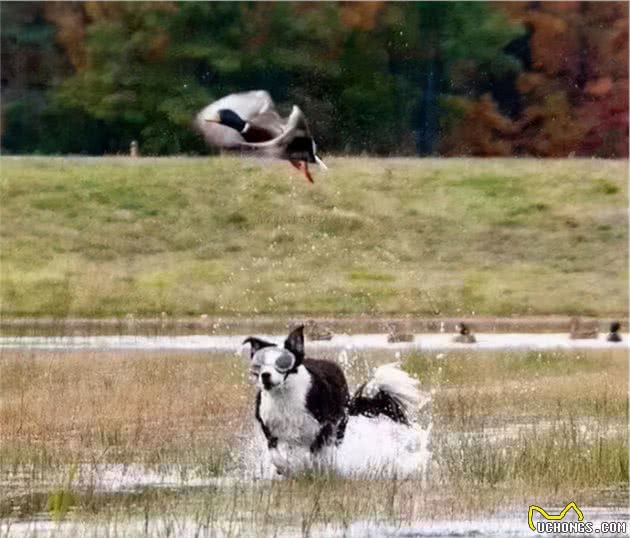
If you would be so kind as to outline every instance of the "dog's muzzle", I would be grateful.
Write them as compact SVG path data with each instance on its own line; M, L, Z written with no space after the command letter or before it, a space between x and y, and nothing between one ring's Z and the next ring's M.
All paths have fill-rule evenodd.
M270 390L274 385L271 381L271 374L267 372L265 372L260 375L260 377L264 390Z

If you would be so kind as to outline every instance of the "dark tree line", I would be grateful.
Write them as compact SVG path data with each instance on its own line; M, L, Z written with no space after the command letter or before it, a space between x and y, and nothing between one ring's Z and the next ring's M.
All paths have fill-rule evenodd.
M257 88L267 89L285 112L295 102L305 110L323 150L338 153L563 156L570 155L627 156L628 124L628 5L623 2L524 2L504 3L454 2L277 3L177 2L14 2L2 4L2 150L14 153L82 153L95 154L127 152L131 140L138 140L145 154L197 153L207 151L189 125L195 112L210 101L229 92Z

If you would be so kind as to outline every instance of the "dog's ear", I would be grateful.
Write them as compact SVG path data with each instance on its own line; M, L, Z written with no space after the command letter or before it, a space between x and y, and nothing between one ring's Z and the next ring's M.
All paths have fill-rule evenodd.
M300 325L291 331L284 343L284 347L293 354L296 358L297 363L301 362L304 358L305 353L304 348L304 336L303 332L304 328L304 325Z
M248 337L242 342L242 346L243 345L250 343L250 359L252 359L255 353L259 350L266 347L272 347L276 345L276 344L271 343L255 337Z

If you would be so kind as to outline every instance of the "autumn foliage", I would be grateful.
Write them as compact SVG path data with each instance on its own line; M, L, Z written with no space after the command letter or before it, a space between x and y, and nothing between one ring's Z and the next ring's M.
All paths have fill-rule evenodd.
M268 89L283 108L296 101L306 110L324 150L349 153L502 156L506 155L628 157L628 4L624 2L357 2L319 3L91 2L27 2L2 4L2 149L14 153L108 153L126 151L131 140L138 140L145 153L163 154L206 151L190 129L190 119L198 108L226 92L260 87Z
M510 2L496 4L513 20L524 25L529 39L529 48L523 71L516 78L516 87L522 98L522 107L512 118L500 114L491 96L487 94L476 100L464 104L464 118L445 141L449 153L481 155L530 155L548 157L575 155L579 156L628 157L628 4L619 2Z

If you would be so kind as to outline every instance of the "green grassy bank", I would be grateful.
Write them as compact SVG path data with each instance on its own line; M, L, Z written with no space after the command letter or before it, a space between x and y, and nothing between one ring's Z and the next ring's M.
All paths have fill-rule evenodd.
M334 314L511 315L565 314L616 315L627 313L627 161L577 160L330 158L330 173L318 174L312 187L285 163L268 163L234 158L100 159L5 158L1 159L1 295L3 316L69 316L84 317L186 315Z

